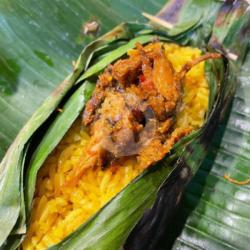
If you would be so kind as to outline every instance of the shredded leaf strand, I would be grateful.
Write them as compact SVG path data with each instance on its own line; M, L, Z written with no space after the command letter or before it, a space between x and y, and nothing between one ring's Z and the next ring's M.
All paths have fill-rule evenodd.
M248 185L250 182L250 178L247 179L242 181L237 180L233 178L231 178L229 174L225 174L224 177L226 180L234 184L239 185Z

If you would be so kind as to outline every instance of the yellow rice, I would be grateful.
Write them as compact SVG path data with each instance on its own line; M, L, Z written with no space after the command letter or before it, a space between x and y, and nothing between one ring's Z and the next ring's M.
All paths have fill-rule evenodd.
M46 161L39 172L38 177L30 225L25 239L22 245L23 250L45 249L54 244L58 243L88 219L104 205L133 179L143 171L132 160L125 162L123 167L116 169L108 168L104 171L97 168L93 168L87 169L77 186L71 187L65 187L64 184L68 174L73 167L80 161L84 153L84 148L89 140L89 136L81 125L80 118L73 125L56 148L51 154ZM195 130L202 125L208 106L208 100L209 92L207 83L204 72L204 63L200 63L191 70L186 76L184 84L184 89L183 102L181 110L177 116L177 122L176 126L181 127L192 126ZM201 53L200 49L188 47L183 47L173 44L165 44L166 55L173 65L176 71L179 71L186 62L198 57Z

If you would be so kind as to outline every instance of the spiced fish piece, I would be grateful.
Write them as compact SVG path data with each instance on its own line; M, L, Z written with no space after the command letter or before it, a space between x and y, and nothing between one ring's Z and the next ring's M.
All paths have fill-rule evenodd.
M157 42L148 44L144 47L139 43L136 44L136 48L128 58L119 60L112 65L108 66L104 73L100 75L94 92L92 97L87 103L83 115L83 122L91 135L90 142L86 150L86 161L84 161L77 166L72 178L71 183L76 183L84 173L86 169L95 165L103 169L109 166L115 165L123 160L131 158L136 158L138 165L142 168L146 168L160 160L169 152L174 144L184 136L188 135L194 129L190 126L180 128L175 126L176 119L176 115L180 108L182 102L183 90L183 80L188 71L201 62L210 59L221 58L220 54L216 53L210 53L200 56L193 60L186 62L178 73L174 69L172 63L168 60L162 43Z

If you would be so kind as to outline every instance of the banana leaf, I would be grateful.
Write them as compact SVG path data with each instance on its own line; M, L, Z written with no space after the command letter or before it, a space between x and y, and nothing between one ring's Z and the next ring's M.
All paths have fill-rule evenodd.
M223 249L227 248L248 249L249 241L249 227L245 224L242 230L242 221L240 216L232 216L227 209L227 202L220 193L216 195L215 191L217 191L213 186L214 180L206 185L209 190L204 194L205 200L198 201L201 195L201 181L205 179L208 172L215 157L222 134L225 128L225 123L215 137L216 146L209 155L188 189L185 202L177 214L170 213L170 219L166 211L169 202L175 201L172 197L168 197L164 191L160 194L156 203L152 209L152 212L145 215L140 225L139 223L134 231L134 236L130 235L131 241L137 246L130 249L166 249L171 248L174 241L173 249L194 249L198 248L205 249ZM226 53L230 52L241 57L246 55L239 52L241 48L247 49L249 45L250 14L247 12L248 4L241 2L236 2L234 6L225 3L220 9L213 29L213 33L209 41L209 45L220 49ZM239 74L237 78L229 80L225 91L228 93L224 96L228 97L233 90L236 81L241 80L241 76ZM225 169L221 170L219 168L225 158L225 150L223 156L217 156L220 160L220 164L215 171L218 179L225 174ZM238 229L234 235L224 234L221 228L228 231L229 223ZM222 113L230 103L230 99L225 99L221 108ZM244 75L249 61L242 58L241 60L245 61L242 70ZM229 63L229 67L232 67L236 75L240 73L240 69ZM179 182L175 187L171 182L165 189L181 187ZM224 189L219 188L219 191L224 193L226 189L229 185L223 181ZM238 221L238 225L227 221L232 218ZM201 151L196 147L192 152L196 152L200 155ZM209 202L208 193L213 197L212 204ZM238 190L238 187L230 187L229 192L233 190ZM225 210L220 210L222 205L226 206ZM201 203L200 207L195 207L199 201ZM249 211L244 215L249 219ZM230 91L229 84L234 85ZM228 217L224 218L225 211ZM216 225L210 226L211 223L216 223ZM246 106L241 102L242 108ZM166 14L162 10L161 15ZM232 23L229 29L228 23ZM229 133L232 142L232 134ZM214 196L218 199L214 202ZM151 220L157 220L153 224ZM156 230L159 234L153 234ZM236 16L238 20L234 22ZM222 184L218 182L218 187ZM152 235L156 236L152 240ZM200 157L195 156L196 160ZM171 219L172 224L168 223ZM218 202L220 206L218 210ZM219 201L218 197L222 198ZM218 178L218 171L220 174Z
M226 122L219 126L212 142L212 146L208 156L195 177L188 187L186 192L184 201L181 208L175 218L176 222L173 231L172 236L168 238L168 243L162 241L162 250L174 242L173 249L249 249L250 231L248 224L250 216L249 207L249 187L234 185L223 178L224 174L229 174L236 179L243 180L249 178L250 142L249 117L249 99L250 93L249 84L250 80L249 75L250 58L248 53L244 61L242 68L238 72L237 80L238 84L232 106ZM242 46L241 42L244 37L249 36L249 11L243 10L244 2L236 2L235 6L230 6L230 4L225 4L221 10L220 16L215 28L215 34L212 40L213 43L224 40L224 50L230 50L237 54ZM231 22L230 13L243 19L242 13L247 13L248 17L245 24L245 28L240 31L240 27L236 24L232 25L231 34L225 34L223 28L224 20L228 18L228 22ZM230 43L231 36L236 33L237 41L233 47ZM236 11L240 4L243 4L240 8Z
M24 206L22 169L25 164L26 153L32 155L31 164L37 166L26 173L32 177L27 178L25 183L34 187L34 181L36 173L42 162L60 139L66 131L83 106L91 91L93 84L78 76L91 62L92 57L96 61L103 51L107 53L108 48L118 47L117 51L112 51L101 59L102 63L96 64L84 73L85 78L97 73L106 65L126 52L120 50L124 43L135 36L145 41L152 38L150 34L158 34L180 43L186 43L205 48L204 38L210 38L211 29L201 24L201 15L186 25L181 24L166 34L162 32L156 32L149 26L135 24L131 25L123 25L114 32L120 35L119 46L115 45L118 41L112 40L112 33L103 37L86 48L78 62L74 72L54 93L53 98L49 98L41 108L36 112L17 138L14 145L2 162L2 166L8 166L7 168L1 167L1 172L3 187L2 191L12 192L14 196L6 195L1 199L1 203L12 208L1 211L5 216L1 233L1 240L12 230L12 234L2 247L8 249L18 243L18 241L25 230L26 212L28 216L33 193L32 188L27 189L24 197L26 202L26 211ZM212 109L207 124L200 133L193 135L191 143L185 142L168 157L164 162L145 173L125 189L108 204L99 213L63 242L53 248L68 249L79 249L83 242L91 248L110 249L110 246L119 248L125 241L129 233L140 218L146 208L150 208L154 202L160 185L161 187L158 198L164 197L168 200L164 189L175 188L178 182L181 190L171 190L171 199L182 190L190 178L196 171L206 149L208 141L206 136L210 135L220 117L225 111L221 111L218 107L227 107L223 104L225 96L229 102L236 85L234 78L239 65L229 60L229 64L224 65L229 70L224 74L223 64L213 66L218 70L222 84L216 104L217 109ZM228 46L235 47L235 40L224 42L227 35L238 29L244 28L245 14L240 22L233 14L231 29L223 26L223 31L227 30L224 37L217 39L218 43L211 42L211 47L215 47L227 55ZM59 104L72 115L68 119L64 113L58 115L54 110ZM179 175L186 165L192 169L187 172L187 177L179 183ZM64 127L59 134L54 134L53 130L60 121L65 121ZM241 40L240 53L242 63L245 53L246 38ZM211 84L215 85L217 79L213 79L213 75L208 67L208 75ZM136 203L135 207L130 207L124 215L124 209L130 201ZM125 246L130 247L133 242L133 232ZM46 144L50 145L50 138L56 139L54 145L47 149ZM171 175L172 167L177 158L180 159L175 169ZM146 223L140 222L136 228L138 237L140 232L140 225ZM104 225L111 229L108 233L103 230ZM37 140L42 137L44 138L42 143L38 145ZM137 197L132 196L136 190ZM112 214L112 219L108 220L110 214ZM190 154L195 149L196 154ZM103 222L103 228L98 224ZM225 90L222 86L227 83ZM145 194L145 190L152 190ZM69 112L74 109L76 113ZM185 145L186 151L182 151ZM161 185L167 179L166 184ZM201 149L200 144L205 147ZM78 85L73 86L78 81ZM161 205L161 210L165 207ZM148 216L153 213L148 212ZM17 241L12 240L16 237ZM175 200L172 200L173 205Z

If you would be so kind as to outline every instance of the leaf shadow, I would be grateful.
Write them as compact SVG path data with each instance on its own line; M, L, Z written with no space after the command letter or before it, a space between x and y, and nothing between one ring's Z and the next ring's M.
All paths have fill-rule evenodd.
M164 235L160 239L157 249L162 250L172 249L176 240L183 230L189 217L190 217L192 213L198 205L202 196L205 186L206 180L212 168L214 162L217 155L217 152L220 147L227 123L228 123L230 112L228 112L222 124L220 124L214 134L213 139L206 158L199 169L196 174L186 188L184 194L177 211L174 216L175 217L171 220L175 222L169 228L169 224L164 231ZM190 189L191 190L193 189L196 188L195 193L195 199L192 199L192 202L188 201L187 197ZM202 183L202 187L197 191L197 180L199 177L199 183ZM231 110L232 106L232 102L230 106L231 107L227 110Z

